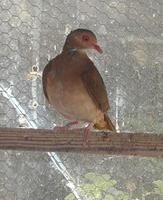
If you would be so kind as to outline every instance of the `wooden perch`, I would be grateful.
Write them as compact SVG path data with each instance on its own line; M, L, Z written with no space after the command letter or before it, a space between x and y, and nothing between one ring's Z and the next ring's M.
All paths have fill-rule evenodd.
M87 144L83 145L83 129L77 129L66 131L56 131L44 129L36 129L14 128L0 128L0 149L11 150L31 150L52 151L75 152L100 153L120 155L125 155L144 156L163 157L163 134L157 135L159 134L143 133L119 133L101 132L103 131L97 132L90 132L89 136L89 140Z

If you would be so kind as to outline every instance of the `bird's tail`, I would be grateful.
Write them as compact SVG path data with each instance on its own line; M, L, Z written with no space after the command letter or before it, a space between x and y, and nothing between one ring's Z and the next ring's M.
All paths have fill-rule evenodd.
M108 130L116 132L116 128L115 127L110 119L107 114L104 114L104 120L100 121L95 124L94 123L94 128L102 130L100 129L108 129Z

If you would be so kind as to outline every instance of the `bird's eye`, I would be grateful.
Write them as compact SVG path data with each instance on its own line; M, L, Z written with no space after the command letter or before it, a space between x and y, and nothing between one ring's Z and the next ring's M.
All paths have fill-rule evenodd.
M89 37L85 35L82 37L82 39L83 41L88 42L89 41Z

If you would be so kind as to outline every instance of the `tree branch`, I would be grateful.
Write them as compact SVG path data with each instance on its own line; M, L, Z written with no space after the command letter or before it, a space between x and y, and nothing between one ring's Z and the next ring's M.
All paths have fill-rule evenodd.
M141 133L116 133L97 131L91 131L89 135L89 140L87 144L83 144L83 129L76 129L65 131L56 131L44 129L36 129L14 128L0 128L0 149L11 150L27 150L50 151L79 152L96 153L100 153L120 155L148 156L159 157L163 157L163 134Z

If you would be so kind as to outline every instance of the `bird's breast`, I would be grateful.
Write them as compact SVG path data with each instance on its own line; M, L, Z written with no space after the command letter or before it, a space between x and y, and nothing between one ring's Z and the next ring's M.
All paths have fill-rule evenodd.
M66 116L70 119L80 120L87 121L93 121L97 114L98 110L95 105L84 86L79 74L73 72L73 73L70 72L65 74L60 73L57 77L49 77L49 84L47 84L47 92L50 104L52 104L56 110L57 110L62 114Z

